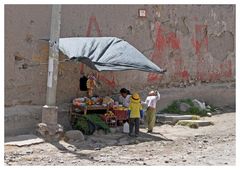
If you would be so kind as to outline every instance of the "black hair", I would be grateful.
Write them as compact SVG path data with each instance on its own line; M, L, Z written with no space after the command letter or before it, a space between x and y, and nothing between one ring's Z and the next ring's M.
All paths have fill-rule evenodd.
M125 93L129 95L131 94L130 91L125 88L122 88L120 91L120 93Z

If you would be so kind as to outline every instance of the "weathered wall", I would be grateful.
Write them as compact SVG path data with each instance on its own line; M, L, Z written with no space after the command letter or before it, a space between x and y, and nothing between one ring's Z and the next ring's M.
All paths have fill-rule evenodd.
M235 5L106 5L62 5L62 14L61 37L82 36L114 36L122 38L133 45L159 66L169 70L164 76L136 71L113 72L98 73L98 78L102 82L102 86L97 93L101 94L110 94L113 92L118 92L121 87L126 87L132 90L142 91L148 86L159 87L169 87L188 86L198 82L230 82L235 81ZM49 38L51 9L51 5L5 5L5 106L9 106L26 104L37 105L44 105L45 101L47 74L48 42L39 39ZM64 62L59 64L59 71L57 95L57 100L58 104L69 101L76 96L81 95L78 89L78 82L81 71L87 73L90 71L85 65L67 62ZM147 11L147 18L142 18L138 17L138 9L144 9ZM28 64L27 68L23 70L23 64ZM62 55L61 60L65 58Z
M158 88L161 94L161 99L157 105L157 110L160 111L172 102L173 100L186 98L190 98L194 99L195 98L199 100L204 101L209 104L214 104L217 108L226 110L226 108L230 108L230 111L233 111L235 108L235 82L231 83L210 83L200 84L186 88ZM42 106L24 105L19 105L11 107L5 107L5 136L11 136L30 133L34 133L36 129L36 125L41 122ZM58 123L62 125L65 131L70 130L71 126L69 120L69 110L70 104L65 103L60 105L58 109ZM140 93L143 98L145 98L147 93L152 87L147 87Z

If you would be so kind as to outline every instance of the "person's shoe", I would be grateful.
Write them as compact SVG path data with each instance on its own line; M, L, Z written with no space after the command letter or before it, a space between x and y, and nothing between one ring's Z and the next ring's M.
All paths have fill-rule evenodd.
M135 134L135 137L138 137L139 135L140 134Z
M147 133L152 133L152 130L148 130Z
M134 137L134 135L132 134L128 134L129 137Z

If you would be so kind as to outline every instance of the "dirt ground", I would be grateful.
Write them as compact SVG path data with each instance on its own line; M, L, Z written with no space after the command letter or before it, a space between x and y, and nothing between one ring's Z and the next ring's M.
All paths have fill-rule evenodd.
M5 165L70 165L74 166L79 165L166 165L236 165L236 144L235 113L231 112L212 116L213 117L204 117L203 119L212 121L215 125L193 129L184 126L158 125L154 128L154 133L150 134L146 133L146 129L142 128L140 129L141 133L139 137L128 137L128 135L118 132L107 134L100 133L101 131L90 136L85 136L85 140L83 142L73 141L68 143L64 141L50 143L46 142L39 144L21 147L13 146L5 146L5 153L4 155Z

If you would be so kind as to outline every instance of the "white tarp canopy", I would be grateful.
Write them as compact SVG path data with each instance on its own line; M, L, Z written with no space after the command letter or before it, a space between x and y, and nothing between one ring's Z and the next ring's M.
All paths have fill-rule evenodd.
M146 57L134 47L127 42L121 39L114 37L73 37L69 38L59 38L59 48L65 55L69 57L69 59L81 62L89 66L89 67L98 71L112 71L133 70L138 70L148 72L153 72L162 73L166 70L160 68Z

